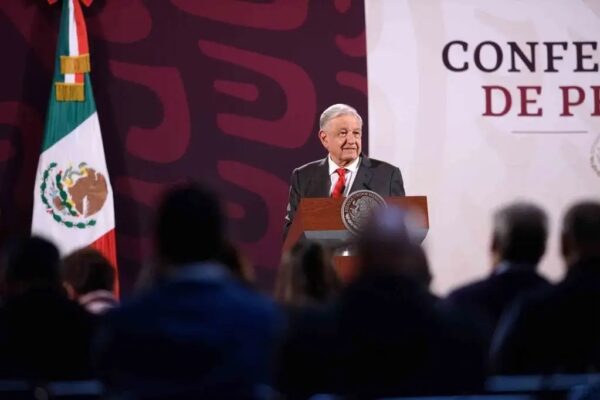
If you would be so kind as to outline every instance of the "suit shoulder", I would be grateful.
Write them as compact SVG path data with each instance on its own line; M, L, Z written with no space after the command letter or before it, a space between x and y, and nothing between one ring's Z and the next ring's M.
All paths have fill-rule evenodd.
M321 167L322 167L323 163L326 159L320 159L305 164L294 169L293 173L298 173L308 171L313 171Z
M385 169L396 169L399 168L387 162L381 160L370 158L369 159L372 168Z
M447 298L454 301L461 301L475 297L479 296L483 292L485 292L492 284L489 278L484 278L478 280L472 281L456 288L448 294Z

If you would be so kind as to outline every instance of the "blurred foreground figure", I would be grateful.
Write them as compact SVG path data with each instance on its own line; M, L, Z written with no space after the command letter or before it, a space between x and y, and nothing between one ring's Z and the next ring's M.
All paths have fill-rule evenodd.
M5 302L0 309L0 375L4 378L47 380L65 380L92 377L89 350L93 327L92 318L79 304L68 299L60 278L58 249L51 243L41 238L34 237L15 240L9 243L3 254L2 281Z
M333 299L339 289L340 284L334 268L331 252L319 243L310 241L300 241L288 253L284 254L278 277L275 297L280 303L292 307L314 306L327 303Z
M362 276L381 275L399 275L416 283L427 290L432 280L426 255L420 246L411 242L409 231L406 223L407 215L404 211L396 207L391 207L377 211L372 217L357 241L357 257Z
M250 289L218 262L225 241L224 228L225 221L216 196L204 187L191 185L179 188L167 194L157 212L156 239L161 278L157 284L139 297L106 314L106 323L99 338L99 354L102 376L111 392L137 398L170 399L195 398L255 398L263 385L270 383L269 377L272 348L275 344L279 321L274 305Z
M98 251L89 247L75 251L63 259L61 273L64 285L71 298L75 299L89 312L96 314L102 314L114 307L117 306L118 302L113 293L115 282L115 270L108 260Z
M228 241L222 245L221 253L218 258L219 262L229 269L232 275L236 277L242 282L251 287L255 286L256 280L255 272L251 263L234 243Z
M503 319L497 330L492 349L492 365L495 373L572 373L597 372L600 368L600 202L582 202L570 207L563 220L562 233L562 252L567 270L565 278L556 286L522 299L520 303L515 305Z
M391 396L465 393L480 390L483 384L484 349L481 337L457 316L452 313L438 308L436 300L427 287L430 280L426 260L421 250L409 240L405 224L405 215L400 209L388 208L375 212L370 223L357 241L357 255L360 265L360 272L356 280L343 290L334 307L308 319L290 335L283 348L283 365L280 388L291 397L304 397L312 393L325 392L371 398Z
M546 213L536 205L528 203L515 203L497 210L494 216L494 224L491 245L491 251L493 258L493 267L492 272L487 278L467 285L457 289L450 294L447 299L449 303L467 311L476 319L486 323L490 338L504 310L523 294L549 287L550 283L537 272L537 267L545 251L548 232L548 225Z

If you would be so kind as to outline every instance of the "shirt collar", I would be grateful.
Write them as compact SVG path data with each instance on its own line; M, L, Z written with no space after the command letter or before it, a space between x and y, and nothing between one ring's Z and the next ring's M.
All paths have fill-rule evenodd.
M525 263L516 263L504 260L499 263L494 270L494 275L499 275L507 272L514 271L535 271L535 266L531 264Z
M349 164L344 167L342 168L344 168L352 173L354 173L358 170L359 164L361 157L359 156ZM332 160L330 155L328 155L327 159L328 161L329 175L331 175L336 172L337 169L342 167L339 166Z
M95 290L82 295L78 299L79 303L83 305L86 303L99 299L103 299L117 302L113 292L106 290Z
M174 271L170 277L172 281L188 281L211 282L226 280L230 275L226 268L222 265L213 261L207 261L205 262L193 263L180 266Z

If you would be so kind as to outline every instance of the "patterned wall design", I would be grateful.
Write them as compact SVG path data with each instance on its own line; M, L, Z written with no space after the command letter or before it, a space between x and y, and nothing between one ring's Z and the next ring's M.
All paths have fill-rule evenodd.
M281 231L291 169L325 154L317 138L319 112L331 103L344 102L354 105L367 121L367 94L364 7L362 0L146 0L97 0L86 10L92 62L92 78L103 135L108 166L114 190L119 264L123 289L127 294L142 264L152 257L152 212L162 191L174 183L190 180L208 182L221 193L229 218L232 235L256 266L263 288L271 286L280 255ZM60 7L48 5L45 0L9 0L0 3L0 226L4 235L15 231L26 232L30 227L33 183L50 86Z

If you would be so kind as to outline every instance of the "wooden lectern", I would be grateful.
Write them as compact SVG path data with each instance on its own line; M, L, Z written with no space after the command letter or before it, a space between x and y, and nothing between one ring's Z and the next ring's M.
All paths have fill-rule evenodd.
M330 247L337 247L342 246L354 236L344 226L341 215L341 206L344 199L322 198L305 198L301 200L285 241L282 248L282 253L286 253L300 240L307 239L320 242ZM385 198L387 204L400 207L406 210L412 215L416 216L416 225L411 233L416 236L417 240L422 241L425 237L429 228L427 200L426 196L409 196L407 197L391 197ZM334 262L336 270L342 281L346 283L352 280L356 273L356 264L353 256L334 256Z

